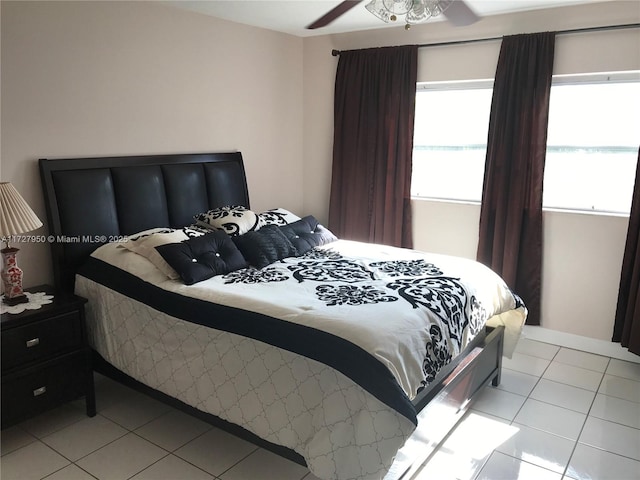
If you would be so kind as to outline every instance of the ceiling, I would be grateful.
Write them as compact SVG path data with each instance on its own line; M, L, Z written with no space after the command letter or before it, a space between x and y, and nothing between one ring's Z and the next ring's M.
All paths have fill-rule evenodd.
M309 30L304 27L317 19L339 4L342 0L166 0L165 3L175 7L213 16L235 22L277 31L301 37L349 32L402 25L403 19L399 18L395 24L386 24L375 17L364 8L368 0L357 5L328 26L315 30ZM467 5L480 17L507 13L589 3L603 0L467 0ZM427 22L444 21L443 15Z

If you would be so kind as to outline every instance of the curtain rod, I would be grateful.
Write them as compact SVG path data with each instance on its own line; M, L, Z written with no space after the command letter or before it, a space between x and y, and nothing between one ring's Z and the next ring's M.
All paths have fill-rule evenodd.
M640 23L633 23L629 24L625 24L605 26L589 27L555 31L556 35L580 33L608 30L614 30L634 28L640 28ZM496 37L491 37L474 39L450 41L426 44L419 44L418 48L458 45L477 43L484 42L501 40L504 36L500 36ZM341 51L339 50L333 49L331 53L333 57L340 55Z

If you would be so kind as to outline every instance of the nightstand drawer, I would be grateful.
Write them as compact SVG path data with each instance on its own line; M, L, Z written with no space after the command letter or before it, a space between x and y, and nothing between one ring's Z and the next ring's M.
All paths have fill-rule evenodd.
M2 377L2 399L1 408L2 426L4 427L59 404L63 401L75 399L85 394L86 379L88 374L87 361L87 352L79 351L55 359L33 368Z
M67 350L81 347L83 343L81 321L78 311L74 311L2 331L1 342L2 346L1 359L3 373L17 366L24 366L34 361L38 361Z

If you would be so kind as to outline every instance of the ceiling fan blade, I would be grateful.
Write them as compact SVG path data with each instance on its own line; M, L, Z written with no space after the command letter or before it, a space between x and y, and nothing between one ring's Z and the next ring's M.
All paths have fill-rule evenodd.
M335 7L327 13L312 23L306 26L306 29L314 29L323 27L329 24L358 4L362 0L347 0L342 2Z
M451 0L446 8L443 13L449 22L456 26L465 26L470 25L478 21L481 18L462 0Z

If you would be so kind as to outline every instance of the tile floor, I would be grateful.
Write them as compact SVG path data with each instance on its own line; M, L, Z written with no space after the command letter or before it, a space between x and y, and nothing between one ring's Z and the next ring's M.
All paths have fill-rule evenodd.
M414 480L438 479L489 480L531 480L640 479L640 365L529 340L522 338L512 359L505 359L501 386L488 387L447 439L415 476ZM84 416L83 401L71 403L1 432L0 474L3 480L45 479L49 480L120 479L145 480L312 480L316 479L307 469L252 445L96 374L98 413L93 419Z

